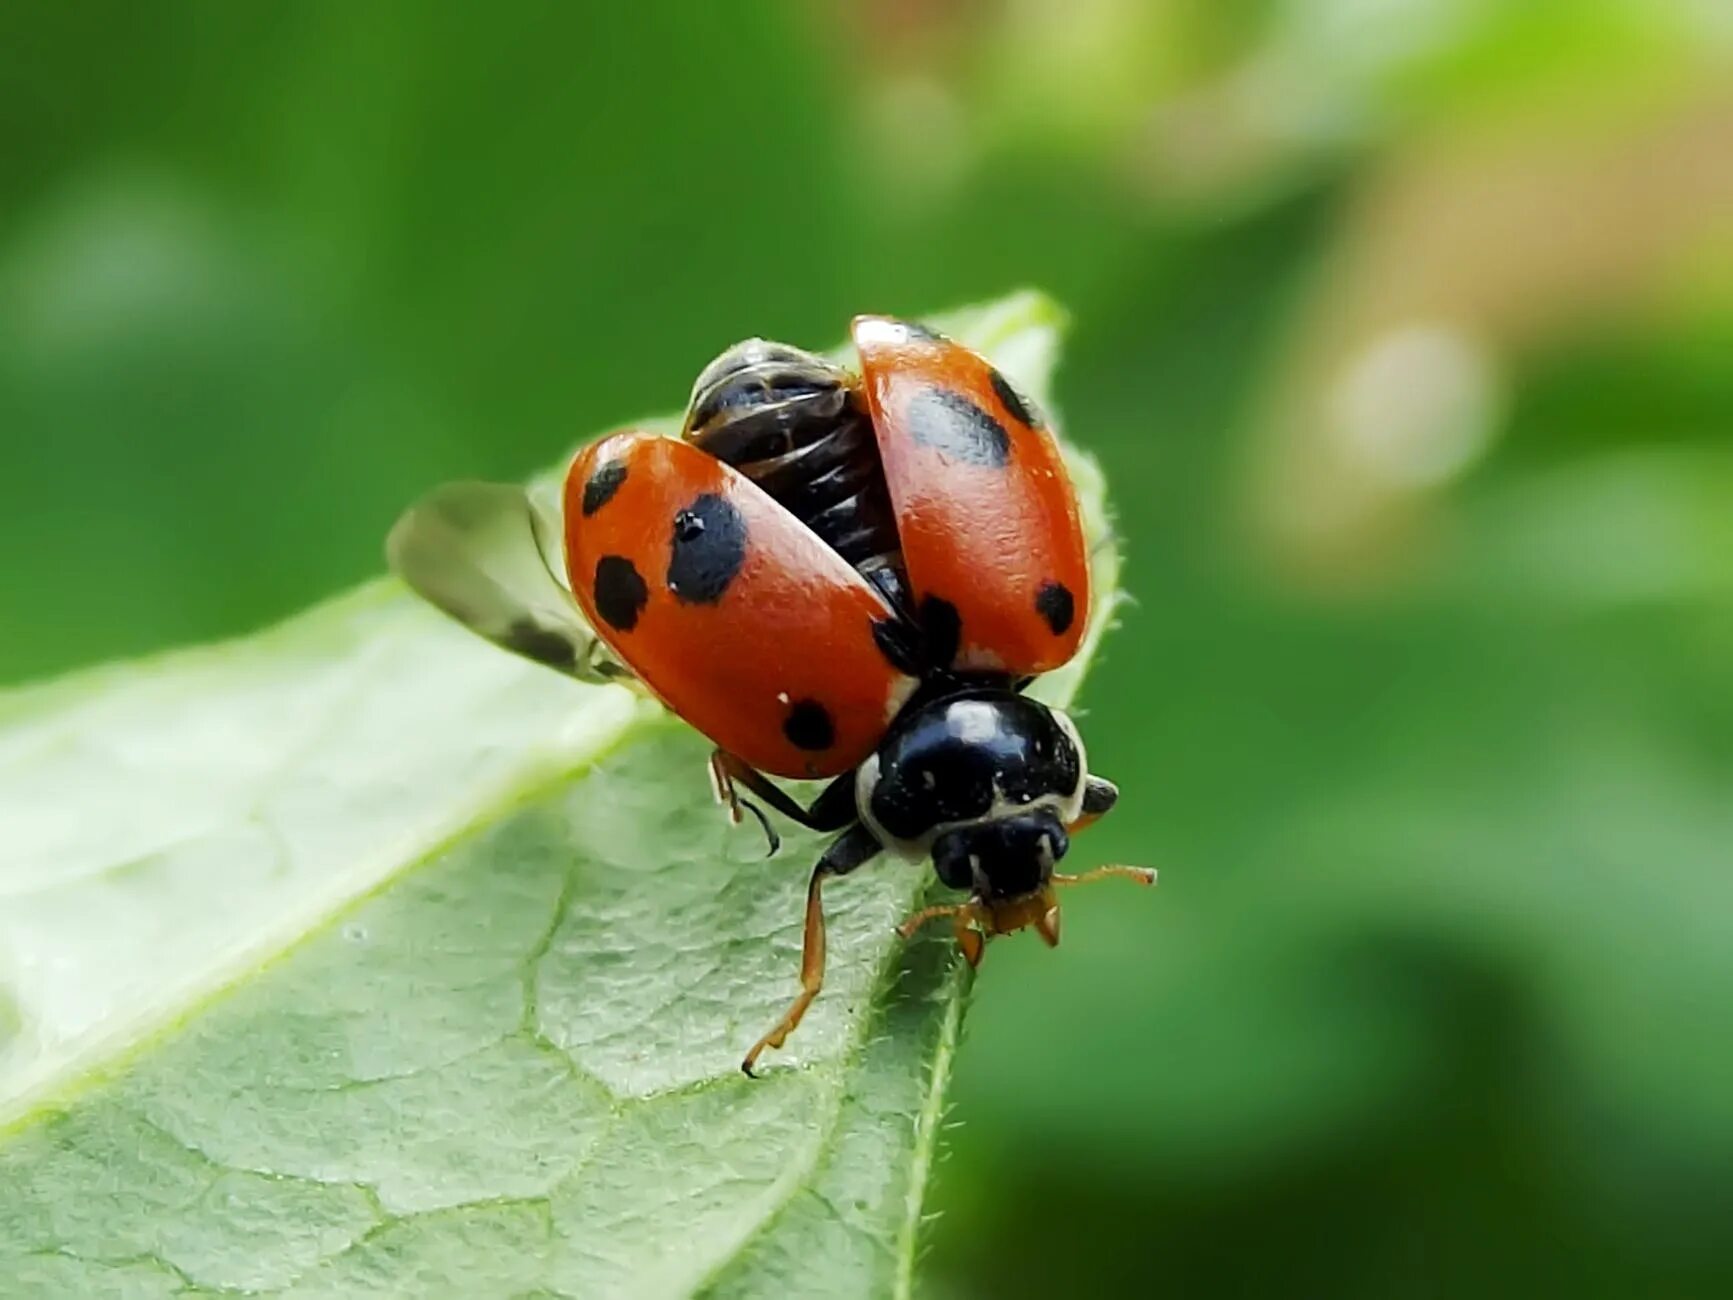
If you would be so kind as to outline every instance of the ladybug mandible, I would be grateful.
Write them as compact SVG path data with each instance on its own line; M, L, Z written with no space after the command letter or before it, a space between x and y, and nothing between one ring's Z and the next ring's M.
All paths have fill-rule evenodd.
M1059 940L1057 886L1114 874L1153 884L1153 870L1113 866L1075 877L1055 871L1074 833L1112 808L1117 787L1087 771L1083 745L1069 717L1020 693L1036 675L1066 663L1080 647L1091 603L1088 558L1074 491L1052 436L1031 404L985 358L925 327L875 315L852 322L860 374L788 345L754 339L730 347L699 374L679 438L624 431L583 448L566 472L560 522L522 487L463 482L438 489L399 520L387 547L394 568L424 597L494 643L586 681L634 679L716 744L709 768L716 796L737 823L750 810L778 846L768 819L739 789L810 830L838 833L811 870L798 997L741 1063L748 1075L763 1049L781 1047L821 989L826 953L821 887L884 852L932 864L944 885L969 892L967 902L922 910L899 927L905 938L930 919L949 917L966 960L979 964L987 937L1033 926L1050 946ZM830 780L804 809L769 777Z

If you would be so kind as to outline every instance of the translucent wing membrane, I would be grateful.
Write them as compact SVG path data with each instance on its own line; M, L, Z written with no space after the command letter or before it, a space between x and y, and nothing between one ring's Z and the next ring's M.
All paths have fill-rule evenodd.
M556 479L536 478L524 490L532 533L546 571L563 591L570 594L570 583L565 561L561 496L564 483Z
M531 660L586 682L610 682L631 677L597 640L560 578L560 529L557 518L538 518L548 507L523 486L469 481L441 485L408 509L389 534L386 551L393 570L427 601L491 642Z

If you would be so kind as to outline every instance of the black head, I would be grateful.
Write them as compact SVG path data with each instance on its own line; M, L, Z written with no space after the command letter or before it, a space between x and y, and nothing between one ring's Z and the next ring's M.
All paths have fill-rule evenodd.
M1001 902L1037 892L1050 884L1054 866L1069 848L1069 838L1057 815L1048 809L1033 813L971 823L945 831L933 842L932 858L937 874L946 886L967 891L988 902Z
M1052 890L1054 866L1070 847L1066 827L1081 816L1087 776L1084 755L1075 729L1065 715L1006 689L969 690L918 706L900 718L857 778L857 802L862 820L888 848L913 859L930 854L944 884L971 892L972 919L989 933L1002 933L1034 923L1051 944L1057 940L1058 913Z

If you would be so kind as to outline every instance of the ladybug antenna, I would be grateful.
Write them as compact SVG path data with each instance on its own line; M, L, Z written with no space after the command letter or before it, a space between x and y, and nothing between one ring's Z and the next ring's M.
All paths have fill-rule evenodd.
M1061 886L1071 886L1090 883L1109 877L1120 877L1129 879L1146 886L1154 886L1157 881L1157 871L1152 868L1114 864L1102 866L1076 875L1054 872L1052 879L1055 884Z

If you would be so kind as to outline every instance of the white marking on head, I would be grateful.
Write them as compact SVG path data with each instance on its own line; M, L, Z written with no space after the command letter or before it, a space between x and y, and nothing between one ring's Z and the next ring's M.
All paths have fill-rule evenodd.
M879 755L875 752L867 757L856 770L855 793L857 815L862 823L887 850L909 861L917 861L926 856L931 841L912 843L891 835L873 816L871 803L872 795L879 781L881 766Z
M1075 749L1078 766L1078 779L1075 789L1061 803L1061 820L1068 825L1082 815L1083 801L1087 783L1088 769L1087 755L1080 735L1074 723L1063 710L1055 708L1051 713Z

